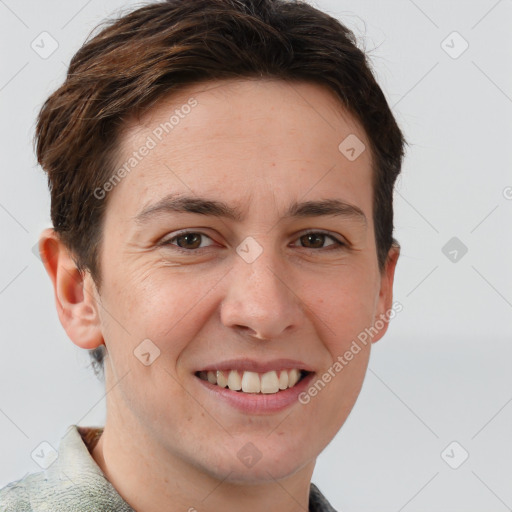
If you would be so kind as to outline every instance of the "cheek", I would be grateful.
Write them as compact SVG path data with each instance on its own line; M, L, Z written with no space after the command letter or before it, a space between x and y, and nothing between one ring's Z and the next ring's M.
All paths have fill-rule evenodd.
M378 294L378 289L373 279L365 277L371 273L366 270L366 274L357 272L353 267L342 273L334 279L325 284L322 288L318 288L317 296L312 303L315 315L322 320L325 327L326 339L333 350L335 349L337 355L343 350L346 344L351 342L360 332L372 325Z
M375 311L375 287L371 281L366 281L347 274L344 282L336 285L332 283L315 302L315 313L322 321L316 323L322 330L319 336L329 355L325 365L317 378L326 384L315 381L312 386L326 391L311 390L324 398L316 403L315 415L325 418L324 425L341 426L354 406L360 391L366 372L370 354L371 344L368 339L361 341L360 335L372 325Z
M119 353L131 353L145 339L151 340L168 361L175 360L214 312L215 305L209 296L209 292L213 289L219 280L218 276L205 273L200 276L194 276L190 271L184 272L163 268L163 264L154 263L146 270L142 268L131 274L128 280L118 276L109 283L109 296L105 306L110 308L113 317L119 320L108 328L114 350L118 349ZM131 350L126 350L129 343Z

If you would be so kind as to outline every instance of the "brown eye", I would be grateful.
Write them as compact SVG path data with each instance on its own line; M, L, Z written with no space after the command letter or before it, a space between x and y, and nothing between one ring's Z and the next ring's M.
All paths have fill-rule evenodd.
M303 247L310 249L318 249L324 248L324 244L327 239L330 239L334 242L325 247L334 245L339 246L343 246L344 244L332 236L325 233L319 232L311 232L303 235L299 238Z
M325 235L321 234L314 233L310 234L307 234L302 236L300 239L302 243L307 245L307 246L315 248L319 248L323 246Z
M188 234L181 235L175 238L178 242L178 246L189 249L197 249L200 245L201 239L201 235L197 233L186 233ZM183 241L183 243L180 242Z
M163 242L162 241L162 245L166 245L178 247L184 250L192 251L199 248L206 247L211 244L204 245L203 239L212 240L207 236L202 233L198 232L189 232L184 232L173 237Z

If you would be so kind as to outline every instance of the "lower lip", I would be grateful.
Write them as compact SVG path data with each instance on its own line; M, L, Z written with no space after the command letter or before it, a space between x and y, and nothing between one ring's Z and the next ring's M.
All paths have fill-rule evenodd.
M207 392L232 406L242 412L249 414L262 414L280 412L295 403L300 403L298 399L299 395L307 389L314 377L315 373L309 373L293 387L272 394L252 393L247 393L230 390L229 388L224 388L201 379L194 375L195 379L205 388Z

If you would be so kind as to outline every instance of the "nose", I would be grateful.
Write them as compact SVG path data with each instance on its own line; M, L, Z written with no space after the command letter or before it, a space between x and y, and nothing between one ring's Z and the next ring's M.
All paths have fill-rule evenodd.
M267 340L275 339L298 328L305 318L303 304L290 280L289 274L283 265L278 265L276 260L269 255L269 251L264 251L254 262L248 263L238 256L228 278L229 282L226 295L221 305L221 321L226 326L248 334L258 339Z

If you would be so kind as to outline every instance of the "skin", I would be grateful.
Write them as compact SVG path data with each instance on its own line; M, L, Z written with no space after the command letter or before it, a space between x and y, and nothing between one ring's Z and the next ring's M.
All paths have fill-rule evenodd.
M88 273L79 275L69 253L50 228L42 233L39 246L53 284L60 320L73 343L87 350L105 344L109 354L105 361L107 416L104 433L91 455L124 499L139 512L176 511L260 510L307 511L309 486L317 457L344 424L360 392L373 343L384 335L386 326L307 404L295 403L280 413L247 415L207 394L193 373L210 363L240 357L262 360L291 357L308 363L320 377L363 331L392 308L392 286L399 249L391 248L385 270L379 272L372 216L371 154L368 149L351 162L337 148L349 134L354 134L369 148L364 130L328 90L318 85L270 80L232 80L197 84L164 99L139 119L129 119L123 137L121 166L174 111L193 97L199 102L109 194L100 257L103 281L99 291ZM140 225L133 219L140 211L171 192L217 199L241 210L241 221L193 213L165 212ZM367 220L334 215L299 218L280 218L293 201L339 199L362 210ZM248 264L235 250L250 235L264 250L256 260ZM133 352L145 338L160 349L160 356L146 367ZM237 458L238 450L251 441L263 455L250 469ZM324 230L347 245L338 247L330 236L304 237L304 230ZM182 229L205 235L197 239L172 238ZM158 245L172 239L172 245Z

